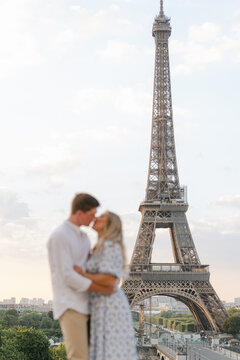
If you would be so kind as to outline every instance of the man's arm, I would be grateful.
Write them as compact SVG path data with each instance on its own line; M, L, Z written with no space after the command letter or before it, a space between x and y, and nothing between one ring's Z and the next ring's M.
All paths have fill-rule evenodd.
M86 278L74 271L73 266L73 261L71 251L66 237L61 234L57 233L49 240L48 247L49 259L54 265L52 271L58 272L63 279L66 285L73 289L77 292L82 292L88 290L88 289L92 282L91 280Z

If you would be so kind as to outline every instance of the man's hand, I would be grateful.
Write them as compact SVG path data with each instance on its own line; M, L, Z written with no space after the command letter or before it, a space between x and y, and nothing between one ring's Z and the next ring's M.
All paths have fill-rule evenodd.
M74 270L79 274L83 276L84 276L84 272L83 272L82 268L76 265L74 265Z

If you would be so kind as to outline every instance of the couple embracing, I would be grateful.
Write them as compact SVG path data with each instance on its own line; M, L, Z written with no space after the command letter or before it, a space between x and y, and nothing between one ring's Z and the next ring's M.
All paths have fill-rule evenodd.
M51 272L54 299L53 304L54 318L59 320L63 335L68 359L73 360L136 360L137 356L131 314L127 298L118 285L126 264L122 233L122 225L119 216L111 212L107 212L96 218L95 216L99 202L89 194L81 193L75 196L72 202L72 208L70 217L52 233L47 245ZM93 229L98 233L98 241L90 256L90 242L86 233L82 231L81 225L89 226L94 220ZM88 334L88 323L90 323L90 331Z

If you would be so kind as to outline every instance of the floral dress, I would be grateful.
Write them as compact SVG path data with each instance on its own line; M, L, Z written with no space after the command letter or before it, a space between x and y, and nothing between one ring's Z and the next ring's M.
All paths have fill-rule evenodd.
M91 328L90 332L90 360L137 360L136 345L132 322L132 318L127 298L122 290L118 286L115 293L107 296L95 293L90 293ZM94 252L87 264L87 271L91 273L102 273L115 275L119 280L122 276L123 260L121 249L119 245L110 241L105 241L102 249Z

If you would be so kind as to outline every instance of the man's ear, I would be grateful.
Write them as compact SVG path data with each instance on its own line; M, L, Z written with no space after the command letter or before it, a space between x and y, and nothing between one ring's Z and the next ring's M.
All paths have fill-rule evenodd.
M83 211L81 210L77 210L76 213L77 217L81 217L83 215Z

